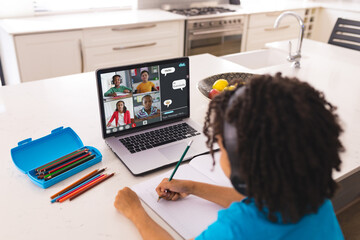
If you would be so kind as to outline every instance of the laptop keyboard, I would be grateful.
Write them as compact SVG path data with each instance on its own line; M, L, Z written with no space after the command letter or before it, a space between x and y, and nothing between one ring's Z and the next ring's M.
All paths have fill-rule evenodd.
M157 147L169 143L181 140L187 138L195 136L201 134L186 123L182 123L180 124L174 125L160 129L155 130L124 138L118 140L132 153L140 152L141 151L155 147Z

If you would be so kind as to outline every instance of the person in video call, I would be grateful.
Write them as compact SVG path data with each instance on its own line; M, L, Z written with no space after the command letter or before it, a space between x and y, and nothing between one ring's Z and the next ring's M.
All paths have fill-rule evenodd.
M148 80L149 78L149 72L147 70L143 70L140 75L142 80L142 81L137 87L134 93L144 93L153 91L157 91L157 90L154 83Z
M143 119L143 120L147 119L151 119L159 116L160 114L160 110L156 108L158 107L152 106L153 100L151 96L150 95L146 95L142 97L142 104L143 106L139 112L135 115L135 119Z
M110 96L115 97L118 95L115 93L119 92L124 93L130 93L132 90L133 89L120 85L122 81L122 77L119 75L114 75L112 78L112 84L116 85L115 86L110 88L104 95L105 97Z
M333 170L340 170L340 152L345 151L339 138L342 131L334 106L327 102L323 94L306 83L293 78L282 77L279 73L274 76L260 75L253 77L246 85L237 87L234 91L225 91L216 96L210 103L205 120L204 133L207 137L207 145L211 150L216 142L220 148L220 165L224 173L231 181L233 188L224 187L186 180L164 179L156 189L158 196L169 201L176 201L192 194L220 205L226 209L219 211L217 220L198 236L193 236L198 240L205 239L344 239L330 199L334 196L337 185L332 176ZM144 239L173 239L168 233L149 217L142 206L136 193L126 187L118 192L114 204L116 209L132 221L139 230Z
M130 114L125 105L124 101L118 101L116 104L116 108L111 118L107 124L107 127L110 127L112 122L115 120L115 126L117 127L123 125L129 124L131 123Z

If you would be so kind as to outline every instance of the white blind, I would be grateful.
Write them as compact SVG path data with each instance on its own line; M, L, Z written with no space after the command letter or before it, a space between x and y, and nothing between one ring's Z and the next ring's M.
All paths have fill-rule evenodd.
M135 9L137 6L137 0L33 0L34 7L34 11L38 13L41 12L70 12L91 10L102 9Z

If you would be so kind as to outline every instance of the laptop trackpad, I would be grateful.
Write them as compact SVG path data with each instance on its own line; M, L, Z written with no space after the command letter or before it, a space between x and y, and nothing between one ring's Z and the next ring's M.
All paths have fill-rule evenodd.
M181 157L185 150L187 146L187 143L181 142L183 143L180 143L166 147L164 147L157 150L169 160L173 161L177 161L180 160ZM190 148L184 158L185 159L189 157L194 155L195 152L196 154L196 149L193 148L195 147L190 147Z

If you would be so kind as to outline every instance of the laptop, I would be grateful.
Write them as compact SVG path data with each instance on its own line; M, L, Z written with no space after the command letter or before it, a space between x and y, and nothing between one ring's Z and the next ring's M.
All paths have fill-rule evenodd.
M206 138L202 132L202 127L190 119L189 59L187 57L138 64L101 69L96 71L99 105L101 121L102 135L107 144L130 171L134 175L140 175L178 162L188 143L192 140L192 144L183 161L189 160L198 155L206 153L208 149L205 144Z

